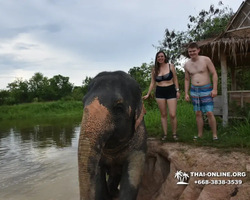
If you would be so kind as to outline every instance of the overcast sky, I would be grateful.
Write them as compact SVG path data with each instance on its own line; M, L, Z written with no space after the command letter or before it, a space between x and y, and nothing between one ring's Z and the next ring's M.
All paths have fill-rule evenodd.
M128 72L129 69L135 66L141 66L142 63L150 63L154 58L156 50L153 46L163 39L165 29L181 31L187 30L188 16L191 15L197 16L198 12L204 9L208 9L211 4L218 5L219 0L212 0L208 1L198 0L0 0L0 89L6 89L7 84L14 81L16 77L21 77L25 80L29 80L36 72L40 72L45 76L49 78L59 74L70 78L70 82L77 86L81 85L86 76L94 77L98 73L102 71L107 71L122 70ZM222 0L223 4L231 7L235 13L243 1L241 0Z

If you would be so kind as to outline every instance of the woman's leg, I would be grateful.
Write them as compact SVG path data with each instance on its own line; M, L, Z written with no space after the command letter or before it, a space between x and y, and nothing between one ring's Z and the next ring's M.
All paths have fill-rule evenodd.
M173 135L176 135L177 127L177 119L176 115L177 103L177 99L175 98L171 98L173 99L168 99L167 101L169 113L171 122L172 130Z
M167 114L166 103L166 99L158 99L160 98L156 99L160 112L161 116L161 121L164 133L164 135L167 135Z

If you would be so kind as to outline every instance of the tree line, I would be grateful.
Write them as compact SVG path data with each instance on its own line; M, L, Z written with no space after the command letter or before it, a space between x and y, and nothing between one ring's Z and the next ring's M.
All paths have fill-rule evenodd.
M51 78L45 77L41 72L37 72L28 80L24 80L21 78L17 78L12 82L7 85L8 90L0 90L0 105L10 105L22 103L38 102L47 101L54 101L59 100L66 97L70 94L75 90L73 84L69 82L69 77L65 77L61 75L56 75Z
M82 86L74 86L74 84L70 82L70 78L60 75L56 75L51 78L46 77L41 72L37 72L28 80L24 80L21 78L17 78L12 82L8 84L6 90L0 90L0 105L11 105L23 103L40 102L52 101L63 100L82 100L83 96L87 93L87 89L90 82L93 78L87 76L82 82ZM151 74L151 65L143 63L141 67L135 67L131 68L128 72L131 76L137 80L140 85L142 90L144 90L149 86Z

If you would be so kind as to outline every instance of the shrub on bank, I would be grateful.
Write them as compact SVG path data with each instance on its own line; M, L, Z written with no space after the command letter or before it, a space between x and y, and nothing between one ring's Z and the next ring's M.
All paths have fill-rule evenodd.
M40 117L44 117L63 116L67 116L82 115L83 109L83 105L81 101L57 101L53 102L45 102L47 103L40 102L20 104L11 106L0 106L0 120L17 119L33 118Z

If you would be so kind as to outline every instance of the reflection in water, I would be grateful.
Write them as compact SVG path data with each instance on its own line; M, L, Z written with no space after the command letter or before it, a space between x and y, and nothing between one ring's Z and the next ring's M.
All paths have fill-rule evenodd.
M31 195L31 194L35 195L33 186L31 187L32 184L41 184L42 181L55 180L63 175L57 176L57 175L72 168L72 163L76 166L78 138L80 130L80 124L81 118L75 118L57 119L53 119L31 121L10 121L0 122L0 199L18 199L13 197L13 195L17 195L19 200L21 199L20 192L23 193L27 192L23 199L28 199L27 194ZM46 199L42 197L34 199Z

